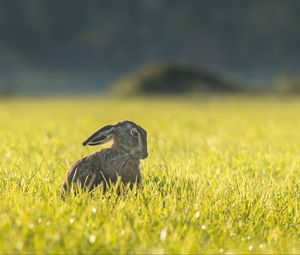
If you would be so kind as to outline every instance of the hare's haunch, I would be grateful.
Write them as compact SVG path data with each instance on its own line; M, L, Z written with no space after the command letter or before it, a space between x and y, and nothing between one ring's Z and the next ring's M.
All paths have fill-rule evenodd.
M147 148L147 132L141 127L130 121L123 121L113 125L108 125L98 130L90 136L87 140L83 142L84 147L87 145L92 146L102 144L107 142L113 139L113 144L110 148L104 149L95 153L85 157L73 164L67 175L65 182L63 184L63 188L64 192L69 192L71 188L76 188L79 186L90 191L101 184L105 188L107 183L115 183L119 177L125 185L130 184L131 188L135 182L138 186L141 182L141 176L139 163L141 159L145 159L148 155Z

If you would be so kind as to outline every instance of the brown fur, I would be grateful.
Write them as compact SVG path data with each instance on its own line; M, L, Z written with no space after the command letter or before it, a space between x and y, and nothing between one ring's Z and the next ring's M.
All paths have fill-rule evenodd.
M129 184L132 189L133 184L141 185L140 160L141 158L135 155L146 155L141 157L147 157L147 149L146 131L132 122L124 121L125 122L120 122L114 126L115 128L110 135L114 135L114 143L112 147L99 151L85 157L73 164L67 175L67 177L63 185L63 190L68 193L72 188L76 187L76 188L80 187L89 191L92 190L101 184L105 191L107 183L116 183L119 177L125 185ZM140 145L127 133L133 128L137 128L143 141L143 152L133 147ZM103 134L103 130L107 131L109 129L104 127L92 135L92 140L89 145L95 145L95 141L97 141L104 136L103 140L107 140ZM85 143L89 144L89 139Z

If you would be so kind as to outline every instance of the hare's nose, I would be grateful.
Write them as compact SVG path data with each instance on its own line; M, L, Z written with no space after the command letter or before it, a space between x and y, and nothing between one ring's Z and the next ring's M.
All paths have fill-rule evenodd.
M148 152L145 152L143 155L142 159L144 159L148 157Z

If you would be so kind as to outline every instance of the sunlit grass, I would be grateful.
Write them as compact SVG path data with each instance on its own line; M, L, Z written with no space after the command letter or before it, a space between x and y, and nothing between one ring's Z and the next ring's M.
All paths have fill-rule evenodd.
M0 103L0 249L0 253L25 252L62 252L159 253L300 253L300 247L300 138L300 100L285 98L256 98L202 97L204 98L120 100L99 98L50 99L38 100L18 99ZM134 191L124 196L117 196L114 190L103 195L99 190L92 195L71 196L62 202L59 195L60 186L68 169L73 162L97 149L82 147L81 143L93 131L103 125L116 122L123 119L131 119L148 130L149 142L149 158L142 164L143 188L137 195Z

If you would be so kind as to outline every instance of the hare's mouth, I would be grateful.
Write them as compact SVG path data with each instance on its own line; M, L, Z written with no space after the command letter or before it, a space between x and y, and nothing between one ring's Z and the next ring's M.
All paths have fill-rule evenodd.
M141 159L146 159L148 156L148 152L144 152L146 153L143 153Z
M139 152L132 153L132 156L138 159L146 159L148 156L148 152L143 152L137 151Z

